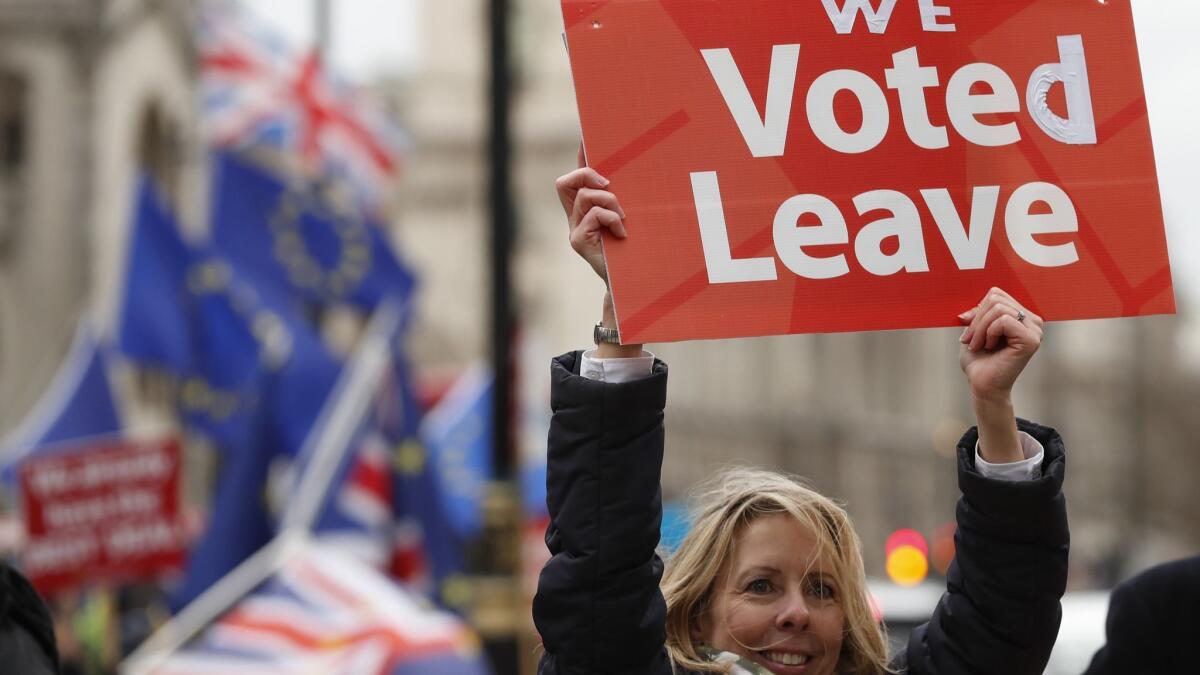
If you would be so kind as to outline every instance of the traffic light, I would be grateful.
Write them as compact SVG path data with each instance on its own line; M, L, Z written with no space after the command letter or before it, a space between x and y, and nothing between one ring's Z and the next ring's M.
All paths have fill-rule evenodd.
M889 577L894 583L903 586L916 586L928 576L929 564L928 556L929 550L925 538L917 531L910 529L898 529L889 536L886 543L886 570Z

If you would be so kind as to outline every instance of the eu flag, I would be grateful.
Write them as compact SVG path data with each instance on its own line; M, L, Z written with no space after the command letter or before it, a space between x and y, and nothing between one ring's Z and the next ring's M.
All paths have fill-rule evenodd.
M179 378L179 408L183 423L207 436L223 451L237 450L252 442L254 419L262 409L263 379L271 361L283 361L290 342L284 317L267 306L258 292L236 276L233 267L211 251L185 242L171 210L160 201L150 180L143 178L138 185L130 237L129 256L117 338L118 350L139 365L164 369Z
M296 305L345 302L371 311L386 299L403 303L411 293L415 282L409 270L397 259L381 227L366 220L354 207L334 208L334 199L320 195L315 185L288 186L261 168L229 153L217 153L215 164L212 231L213 245L271 304Z
M192 367L191 339L189 333L187 271L192 261L191 250L181 237L174 217L156 193L153 182L143 176L137 184L130 232L123 298L116 339L118 350L140 364L157 367L182 376Z
M478 364L467 370L434 408L425 415L420 428L421 439L429 451L433 469L439 480L444 508L450 524L461 538L469 539L477 535L482 526L482 505L486 484L491 477L492 443L492 407L494 379L486 366Z
M217 286L205 295L207 316L204 325L212 337L203 353L210 362L209 378L203 381L216 392L217 410L208 410L201 426L233 452L222 452L222 464L206 530L191 552L184 581L172 599L173 608L181 608L272 539L278 528L266 496L272 464L278 457L296 458L336 382L342 365L302 323L275 315L261 306L247 305L250 299L227 287L218 277L209 280ZM280 355L269 357L264 368L258 365L259 344L282 339L287 350L280 363L273 363ZM252 311L258 319L246 324L238 311ZM218 406L224 399L232 408Z
M257 442L257 417L261 415L264 380L272 360L281 360L287 347L282 321L255 301L254 291L236 281L229 266L217 258L205 257L188 268L188 285L191 314L191 336L193 347L193 366L186 374L180 394L180 407L185 422L211 439L223 450L241 452L247 445Z
M121 431L121 424L108 377L108 352L98 340L89 322L85 320L80 323L68 355L46 391L22 423L0 444L0 461L6 481L15 478L14 469L21 460L42 448L85 438L115 434Z
M428 585L431 596L443 606L461 611L469 601L462 578L465 568L465 540L454 523L448 504L447 494L438 471L436 459L421 440L419 432L422 416L421 406L416 398L410 364L397 344L394 353L388 388L382 392L381 431L391 441L393 449L395 517L400 537L397 546L398 571Z
M245 443L237 452L227 452L221 456L222 464L204 533L189 554L184 579L169 601L174 611L182 608L270 540L275 535L275 527L265 496L266 483L274 450L262 437L263 427L256 424L260 419L252 418L244 437Z

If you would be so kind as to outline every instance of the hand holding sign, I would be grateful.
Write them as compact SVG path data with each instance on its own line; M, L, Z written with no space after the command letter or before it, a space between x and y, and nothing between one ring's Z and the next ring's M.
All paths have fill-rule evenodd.
M571 247L586 261L607 285L609 281L602 245L602 237L605 229L618 238L626 238L626 232L623 221L625 214L613 194L602 189L609 185L609 181L585 164L582 145L579 154L578 168L558 178L556 182L557 193L568 219Z
M968 381L980 434L980 451L986 461L997 463L1025 459L1017 437L1017 429L1011 395L1017 379L1039 348L1044 334L1043 319L1027 309L1002 289L992 287L978 305L958 316L966 326L960 338L962 344L960 364Z

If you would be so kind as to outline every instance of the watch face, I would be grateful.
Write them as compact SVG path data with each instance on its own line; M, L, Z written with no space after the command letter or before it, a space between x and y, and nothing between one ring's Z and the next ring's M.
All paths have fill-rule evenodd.
M597 345L603 342L615 344L620 344L618 329L607 328L598 323L594 328L593 336L594 341Z

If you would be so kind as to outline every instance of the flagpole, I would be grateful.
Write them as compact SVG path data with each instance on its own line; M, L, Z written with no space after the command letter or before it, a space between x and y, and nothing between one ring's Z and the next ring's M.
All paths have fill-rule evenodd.
M512 193L512 166L510 113L509 0L492 0L490 19L491 36L490 85L490 209L492 230L491 247L491 356L495 381L493 419L493 464L496 480L510 480L512 473L512 340L514 328L511 286L511 252L515 229Z
M513 373L513 341L515 330L515 314L512 301L511 261L516 219L512 190L511 85L510 0L491 0L489 17L490 35L490 133L489 172L491 231L491 356L494 378L492 422L493 432L492 441L494 480L489 500L492 506L491 544L514 547L520 536L518 506L514 494ZM516 675L520 660L518 602L501 600L492 608L512 622L484 637L486 650L496 675ZM518 555L495 555L479 580L482 588L486 576L504 588L518 584Z
M332 53L332 0L314 0L315 4L314 28L315 42L319 59L322 67L328 69L331 65Z
M312 539L312 527L345 455L351 449L350 438L366 411L391 358L391 342L402 317L403 309L387 303L376 310L354 359L346 366L300 451L300 462L306 458L295 494L282 517L280 531L274 539L203 592L134 651L120 666L121 675L144 675L151 672L213 621L282 567Z
M163 664L174 653L214 620L273 574L284 567L297 552L303 549L309 538L307 533L283 532L220 579L159 628L117 667L121 675L147 675Z
M345 454L349 451L351 438L366 413L392 358L392 342L402 318L402 310L391 304L384 304L375 312L354 360L348 366L349 374L339 380L329 398L338 404L331 409L325 405L300 451L301 460L308 459L294 494L281 518L281 531L311 531Z

